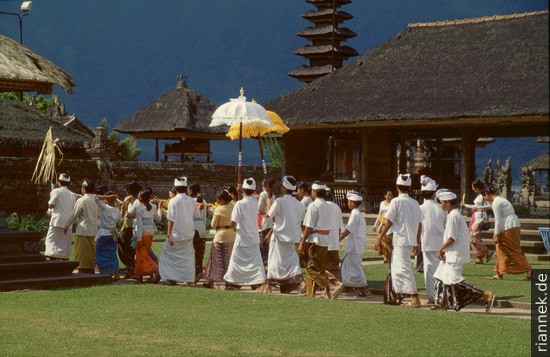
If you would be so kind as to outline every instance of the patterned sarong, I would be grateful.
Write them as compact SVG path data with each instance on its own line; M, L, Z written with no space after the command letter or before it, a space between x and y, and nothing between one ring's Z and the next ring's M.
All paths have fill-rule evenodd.
M209 281L216 282L223 282L223 278L227 271L229 264L233 247L233 242L229 243L213 242L211 246L211 252L205 270L205 276Z
M489 252L487 248L483 242L481 238L481 232L479 229L479 223L473 223L470 228L470 244L473 253L476 258L481 259L489 256Z
M476 301L483 296L483 291L468 281L464 280L457 284L450 285L446 285L440 280L436 278L435 289L435 298L434 305L440 307L443 305L448 309L452 309L459 312L463 307Z
M135 250L132 246L133 227L128 227L123 229L119 238L118 243L118 254L120 261L124 264L127 269L134 269L135 265Z
M103 236L99 237L96 243L96 261L100 274L105 275L116 275L119 271L119 263L116 255L117 251L117 244L112 235L107 236Z
M387 234L383 236L380 239L379 243L375 245L375 249L379 254L379 255L383 256L384 262L385 263L389 263L391 259L393 248L392 238L393 234Z
M78 270L89 270L92 274L94 270L95 246L95 237L92 237L76 235L74 236L75 254L75 258L79 263Z
M497 237L496 244L496 260L495 271L499 274L518 274L527 272L532 268L521 249L521 236L519 226L502 231Z
M307 297L315 297L314 285L316 285L322 289L325 289L329 283L328 277L325 271L326 269L326 258L328 250L327 247L319 246L313 243L307 243L305 248L307 253L306 262L307 260L306 267L307 274L306 279Z

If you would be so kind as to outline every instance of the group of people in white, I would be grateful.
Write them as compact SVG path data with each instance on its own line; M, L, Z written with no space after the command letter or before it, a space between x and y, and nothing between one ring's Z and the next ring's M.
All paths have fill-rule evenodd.
M359 192L349 191L346 195L350 216L345 226L341 208L329 199L330 189L320 182L298 184L293 176L283 176L278 197L272 190L273 182L263 180L261 194L257 194L256 181L252 178L245 179L238 191L230 185L218 193L215 204L207 204L200 195L200 187L196 184L189 187L186 176L176 178L168 200L157 199L149 188L142 190L134 181L127 186L128 195L117 209L117 196L109 191L95 196L95 184L88 180L83 181L80 196L69 191L70 176L61 173L57 187L52 191L49 203L52 215L46 242L46 255L52 259L68 259L71 251L72 224L77 223L74 238L75 259L79 262L79 273L94 273L94 267L102 274L118 276L118 256L127 268L126 278L134 278L141 282L145 276L154 282L164 280L171 284L184 283L193 286L203 279L205 288L237 289L247 285L266 293L278 285L282 294L298 289L312 299L317 294L333 300L346 288L362 296L371 295L362 263L366 243L367 229L365 218L359 209L363 200ZM457 310L482 297L487 303L487 311L491 310L496 296L491 292L482 290L465 280L462 274L462 265L470 261L470 232L459 210L456 194L446 189L438 189L436 182L428 177L422 177L422 195L425 202L421 205L407 194L412 184L410 175L398 175L396 182L398 196L392 200L391 190L385 191L386 201L382 202L378 219L373 228L379 232L375 247L391 265L385 289L385 301L402 305L404 296L411 296L411 307L421 307L411 263L411 255L423 255L425 280L428 302L433 309L446 308ZM152 244L157 222L165 214L167 221L167 233L159 258L153 253ZM206 232L206 217L209 210L212 215L211 225L214 235L207 264L203 267ZM339 259L340 241L346 239L343 259ZM122 229L117 232L117 224L122 221ZM307 271L304 278L301 267Z

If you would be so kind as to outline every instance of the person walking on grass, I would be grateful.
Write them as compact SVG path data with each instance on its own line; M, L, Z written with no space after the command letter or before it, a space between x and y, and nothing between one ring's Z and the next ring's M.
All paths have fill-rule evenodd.
M305 217L303 222L305 229L298 248L298 253L307 261L306 268L306 296L310 298L315 298L315 292L316 286L322 289L326 298L337 298L343 287L343 283L338 283L331 292L329 281L326 272L326 261L329 242L329 233L333 226L332 222L333 212L330 206L325 200L327 188L325 184L317 181L312 186L312 198L315 200L308 206Z
M257 221L258 205L256 199L252 196L256 188L256 182L252 177L244 180L242 187L244 197L235 204L231 216L231 227L237 232L227 273L223 276L229 287L235 286L251 286L255 288L266 283L265 271L260 250L260 240Z
M139 193L138 200L139 204L135 209L135 224L134 231L136 243L136 255L135 274L139 282L142 282L144 276L149 276L151 282L157 283L160 279L158 272L157 260L153 259L150 253L152 249L153 237L156 231L155 221L160 221L161 216L156 206L152 203L150 190L144 190Z
M411 184L411 178L409 174L404 174L397 176L396 185L399 196L392 200L386 214L387 221L379 235L379 239L386 234L391 227L393 231L393 251L391 261L391 277L393 289L398 296L396 303L402 304L402 294L408 294L412 297L410 306L417 308L421 306L415 281L410 258L411 252L415 255L420 254L421 236L423 215L421 210L417 201L411 198L408 194Z
M126 268L126 273L125 278L127 279L133 277L135 266L135 246L133 243L133 234L134 216L129 214L128 211L132 205L137 199L138 195L141 190L141 186L136 181L132 181L126 185L127 195L123 201L120 209L121 215L123 219L123 223L120 236L118 240L118 254L119 258Z
M472 214L469 225L470 233L470 243L473 253L477 259L476 264L483 264L489 262L495 252L488 249L483 242L481 235L482 231L481 227L484 225L488 225L488 219L487 210L491 209L491 204L484 199L482 193L485 184L479 180L477 180L472 183L472 189L477 195L472 205L466 204L464 206L472 210Z
M282 182L281 191L282 197L276 199L271 206L268 212L268 217L273 221L273 225L270 242L267 270L267 278L280 286L280 292L284 294L290 293L294 287L300 284L303 280L302 272L296 251L295 244L299 243L301 235L301 223L305 214L305 209L299 201L292 197L292 193L296 190L296 179L291 176L284 176Z
M363 269L362 262L362 258L364 253L367 233L367 227L365 219L359 209L363 199L358 192L352 191L348 191L346 195L348 202L348 208L352 211L344 231L340 236L340 240L347 239L345 249L345 255L342 260L341 267L341 275L344 286L354 288L359 290L359 296L367 297L371 295Z
M201 188L197 182L188 187L188 195L194 199L199 209L199 217L194 218L195 230L195 234L193 240L193 245L195 252L195 275L196 273L195 284L203 278L203 262L206 243L206 231L207 203L200 194Z
M434 275L436 280L435 287L435 299L434 304L431 308L432 310L443 309L441 310L451 309L457 311L461 310L465 306L482 298L486 301L486 312L490 312L493 306L495 298L495 294L489 291L484 291L466 280L464 278L462 274L462 266L470 261L469 231L464 219L460 211L455 209L457 204L457 196L452 192L445 192L439 196L442 208L448 213L444 235L444 242L439 249L438 254L440 261L439 265Z
M65 230L66 224L74 208L76 200L76 194L68 189L71 179L67 174L61 173L58 179L57 187L51 191L48 203L48 209L52 212L45 243L46 247L45 254L50 260L68 260L70 256L72 241L72 225L68 227L69 229Z
M531 266L528 262L521 248L521 234L520 223L512 205L509 201L499 196L497 190L491 187L486 189L483 193L484 199L492 204L492 208L495 218L495 223L493 239L495 243L496 254L495 275L489 278L495 280L502 280L505 274L517 274L526 273L526 277L522 279L527 281L531 279Z
M174 180L174 184L177 195L169 201L167 216L168 223L167 228L167 238L163 245L159 260L159 272L162 279L167 280L172 286L179 282L183 282L191 286L195 286L195 255L193 245L193 238L195 235L194 218L199 217L199 211L194 199L187 195L187 177L179 177Z
M100 274L113 276L115 281L120 279L119 272L119 262L117 258L117 242L116 225L122 221L122 217L119 210L115 207L116 195L112 190L105 193L102 201L100 197L96 196L96 202L100 211L100 219L99 230L96 239L96 249L95 254L97 266Z
M438 251L443 241L445 227L445 223L447 218L447 214L435 200L437 187L436 182L431 179L427 179L421 187L421 194L424 199L423 203L420 207L423 214L421 243L424 266L424 278L429 305L434 303L435 280L433 276L439 264Z

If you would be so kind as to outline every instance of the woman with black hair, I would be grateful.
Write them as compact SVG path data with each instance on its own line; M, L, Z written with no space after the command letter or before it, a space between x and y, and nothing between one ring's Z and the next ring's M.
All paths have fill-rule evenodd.
M160 221L160 215L155 205L151 203L151 190L142 190L138 196L139 204L135 211L135 223L134 232L136 240L136 261L134 273L140 283L144 276L150 276L151 280L156 283L160 280L157 264L150 254L153 238L156 231L155 221Z
M195 252L195 271L196 277L195 282L198 282L203 276L203 261L206 244L206 222L207 210L206 205L207 203L200 194L201 190L199 183L194 183L188 187L188 195L194 199L199 209L199 217L194 217L195 234L193 240L193 245Z
M132 244L134 217L128 214L128 210L133 203L137 198L138 195L141 190L141 186L136 181L132 181L126 185L127 195L124 199L121 208L121 215L123 219L123 224L118 242L118 254L119 258L126 268L126 274L125 278L129 278L133 276L135 265L135 249Z
M391 201L393 197L393 193L391 189L388 188L383 190L385 200L380 203L379 208L379 213L375 222L373 226L373 231L380 233L384 225L387 221L385 215L390 205ZM384 263L389 263L391 258L393 248L392 241L392 234L390 229L389 231L378 239L376 243L374 248L379 254L383 256Z
M488 225L487 210L491 209L491 204L484 200L482 193L484 186L483 181L477 180L471 184L472 189L477 195L472 205L466 204L465 207L472 210L472 216L469 224L470 236L470 245L474 255L477 259L476 264L484 264L484 258L486 262L490 262L494 252L488 249L481 238L481 228L484 224Z

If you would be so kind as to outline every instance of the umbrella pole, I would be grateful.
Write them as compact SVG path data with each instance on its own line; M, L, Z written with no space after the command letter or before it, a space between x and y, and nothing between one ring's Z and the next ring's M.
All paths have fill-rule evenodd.
M266 180L267 176L267 171L266 164L264 159L264 155L263 148L262 140L261 136L258 136L258 140L260 153L261 157L262 164L264 177Z
M238 165L237 180L238 180L236 188L237 187L238 189L238 185L241 184L241 176L242 156L242 119L240 120L239 129L239 148ZM237 190L237 199L240 199L240 194L241 196L240 190Z

